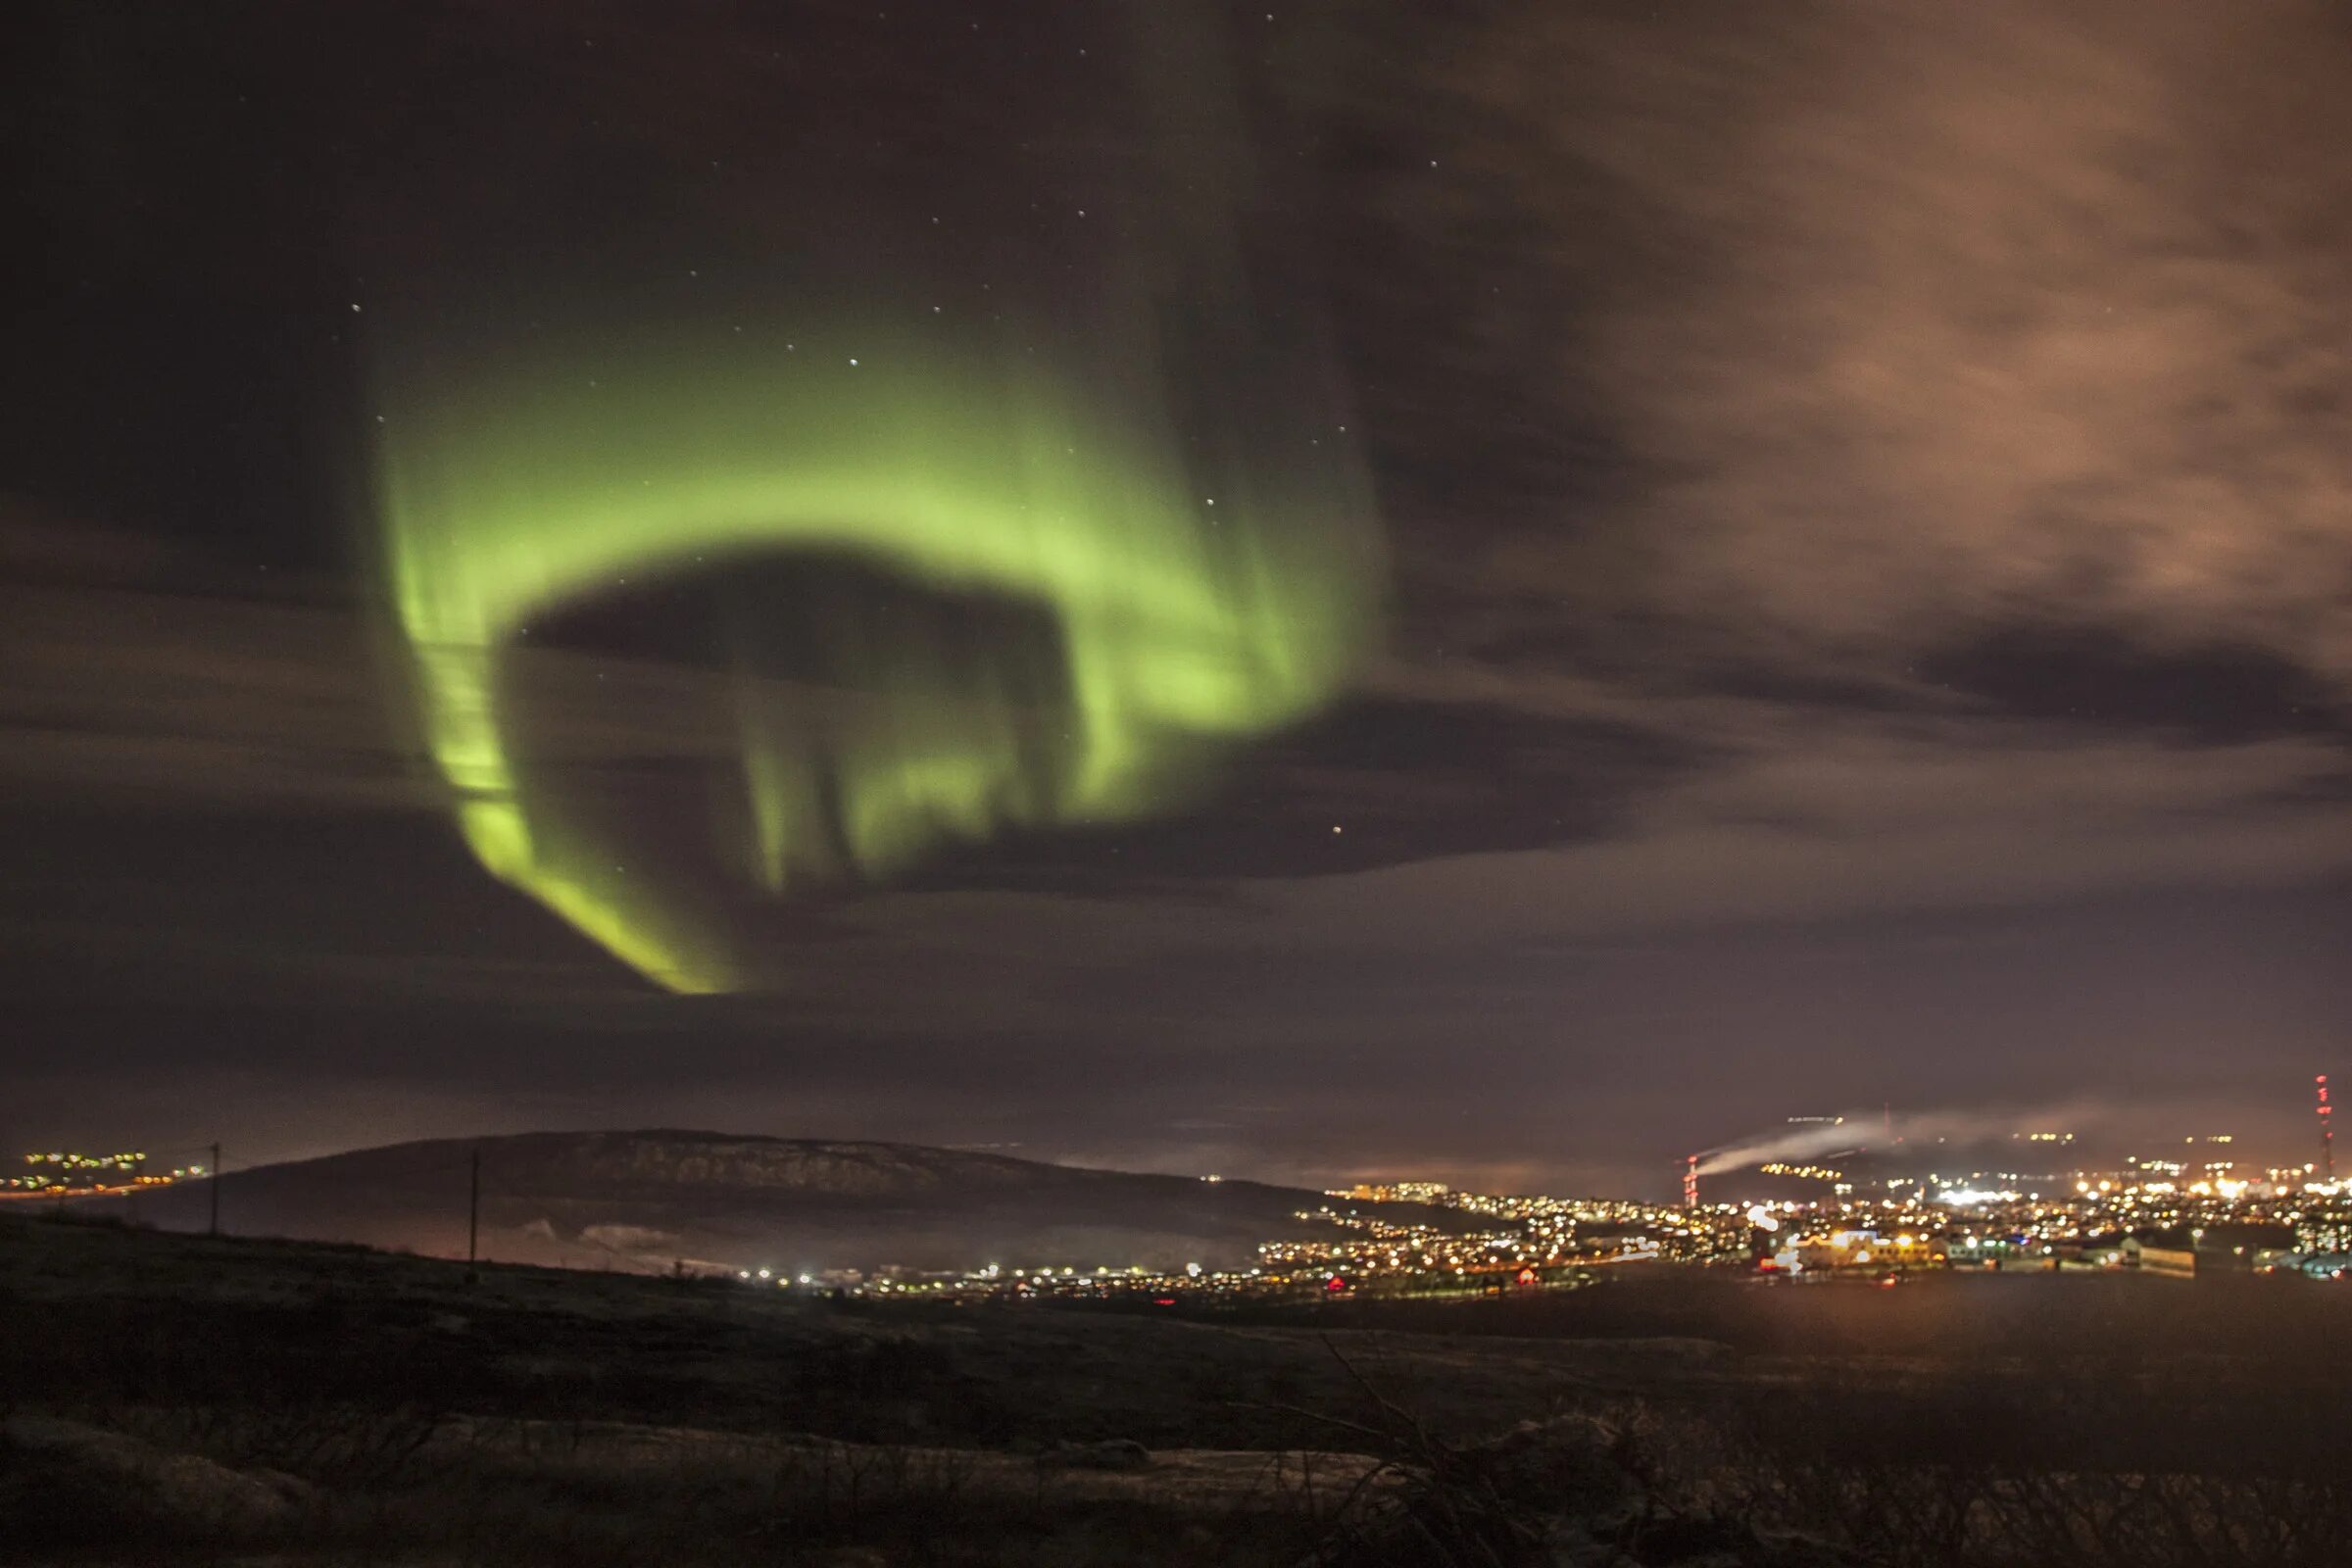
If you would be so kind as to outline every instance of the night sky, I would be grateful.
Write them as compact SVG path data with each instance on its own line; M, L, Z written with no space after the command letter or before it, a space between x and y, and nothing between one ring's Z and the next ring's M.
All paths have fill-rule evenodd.
M1095 4L25 3L0 24L16 209L0 509L0 1148L183 1149L220 1139L246 1162L425 1135L661 1125L983 1146L1054 1160L1320 1181L1372 1174L1665 1195L1676 1158L1799 1115L1873 1110L1972 1127L2066 1127L2128 1152L2231 1131L2261 1159L2308 1157L2308 1088L2352 1031L2352 21L2337 7L1457 4L1132 8ZM597 531L633 549L565 567Z

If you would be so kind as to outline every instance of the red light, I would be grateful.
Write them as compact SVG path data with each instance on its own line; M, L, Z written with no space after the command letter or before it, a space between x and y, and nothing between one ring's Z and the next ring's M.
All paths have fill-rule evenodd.
M1176 1304L1175 1298L1162 1297L1153 1298L1153 1303L1162 1306L1171 1306Z
M1325 1288L1327 1292L1337 1293L1348 1289L1347 1283L1342 1277L1335 1275L1327 1280Z
M1537 1283L1537 1274L1532 1268L1524 1267L1517 1273L1517 1283L1523 1286L1532 1286Z

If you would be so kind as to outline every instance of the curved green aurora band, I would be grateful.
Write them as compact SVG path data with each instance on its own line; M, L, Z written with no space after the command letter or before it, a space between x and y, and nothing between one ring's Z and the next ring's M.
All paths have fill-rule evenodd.
M981 363L835 332L780 355L705 341L606 351L595 365L535 363L456 388L415 381L386 387L376 473L398 620L412 652L422 726L466 841L480 862L653 980L679 992L728 991L746 982L721 922L638 872L532 774L501 676L502 658L533 616L729 554L800 550L848 556L939 592L1004 595L1051 613L1065 661L1048 726L1007 677L971 702L973 675L927 647L845 649L880 696L873 720L817 734L784 732L747 709L742 762L759 880L772 891L848 858L861 874L886 874L947 839L980 840L1004 825L1121 820L1162 807L1200 743L1247 738L1306 714L1342 682L1370 617L1376 547L1366 492L1331 424L1287 405L1266 430L1225 418L1222 440L1180 435L1141 375L1092 402L1025 355Z

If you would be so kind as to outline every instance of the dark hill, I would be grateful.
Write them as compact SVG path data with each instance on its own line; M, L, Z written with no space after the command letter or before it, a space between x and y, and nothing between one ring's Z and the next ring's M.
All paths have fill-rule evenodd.
M469 1154L482 1155L481 1250L484 1257L580 1266L772 1268L785 1273L836 1269L1125 1265L1247 1265L1258 1241L1309 1231L1294 1214L1325 1202L1320 1194L1254 1183L1094 1170L924 1146L799 1140L662 1130L542 1134L410 1143L228 1173L221 1187L221 1228L233 1233L354 1242L446 1256L465 1255ZM211 1197L199 1182L142 1197L140 1219L173 1229L202 1228Z

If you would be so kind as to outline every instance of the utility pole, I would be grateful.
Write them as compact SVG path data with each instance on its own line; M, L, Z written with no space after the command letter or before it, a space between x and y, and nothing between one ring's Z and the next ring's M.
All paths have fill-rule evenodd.
M220 1193L222 1177L221 1164L221 1146L216 1142L210 1146L211 1163L209 1167L210 1180L208 1193L210 1209L207 1235L217 1237L220 1233Z
M477 1262L478 1239L478 1218L480 1188L480 1152L478 1147L471 1151L469 1164L469 1201L467 1261L470 1269Z

